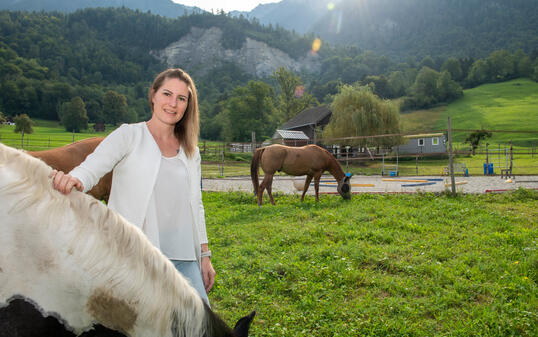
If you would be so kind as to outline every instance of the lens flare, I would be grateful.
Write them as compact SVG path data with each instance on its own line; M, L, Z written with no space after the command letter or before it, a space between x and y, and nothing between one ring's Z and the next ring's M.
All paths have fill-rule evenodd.
M329 2L327 5L328 10L333 10L335 8L335 4L333 2Z
M322 44L322 43L321 39L317 38L313 41L312 46L312 51L317 53L319 50Z

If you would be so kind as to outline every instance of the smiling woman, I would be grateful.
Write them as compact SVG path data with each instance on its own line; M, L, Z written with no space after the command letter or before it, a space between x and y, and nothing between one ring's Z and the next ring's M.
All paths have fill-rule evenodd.
M68 174L53 172L55 188L66 195L74 187L82 191L88 191L109 171L113 172L108 206L141 229L151 242L174 263L175 267L187 278L205 301L209 304L207 294L214 284L215 272L211 263L200 187L201 173L199 150L197 146L199 129L199 113L196 87L191 77L180 68L171 68L157 75L148 92L148 103L153 111L150 121L133 124L124 124L106 137L82 163Z

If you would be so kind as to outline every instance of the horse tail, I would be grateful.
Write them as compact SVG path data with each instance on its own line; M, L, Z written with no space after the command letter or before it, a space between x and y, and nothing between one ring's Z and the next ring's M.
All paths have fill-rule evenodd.
M259 179L258 174L259 162L265 149L266 148L261 148L256 150L253 156L251 163L251 177L254 189L254 195L257 195L257 193L259 186Z

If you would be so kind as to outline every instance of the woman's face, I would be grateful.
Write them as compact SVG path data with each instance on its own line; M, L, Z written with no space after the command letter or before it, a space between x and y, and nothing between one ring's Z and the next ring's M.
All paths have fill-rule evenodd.
M160 122L170 125L174 125L182 119L187 108L189 96L188 85L183 81L176 78L169 78L164 80L163 84L161 86L154 94L152 99L153 105L153 114L152 119L156 119Z

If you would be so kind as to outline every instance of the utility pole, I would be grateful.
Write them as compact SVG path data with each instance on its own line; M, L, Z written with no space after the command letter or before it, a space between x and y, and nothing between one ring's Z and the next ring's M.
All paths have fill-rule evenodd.
M456 193L456 189L454 171L454 161L452 147L452 140L451 121L449 116L448 118L448 131L449 151L449 168L451 180L451 186L452 194L455 195Z

